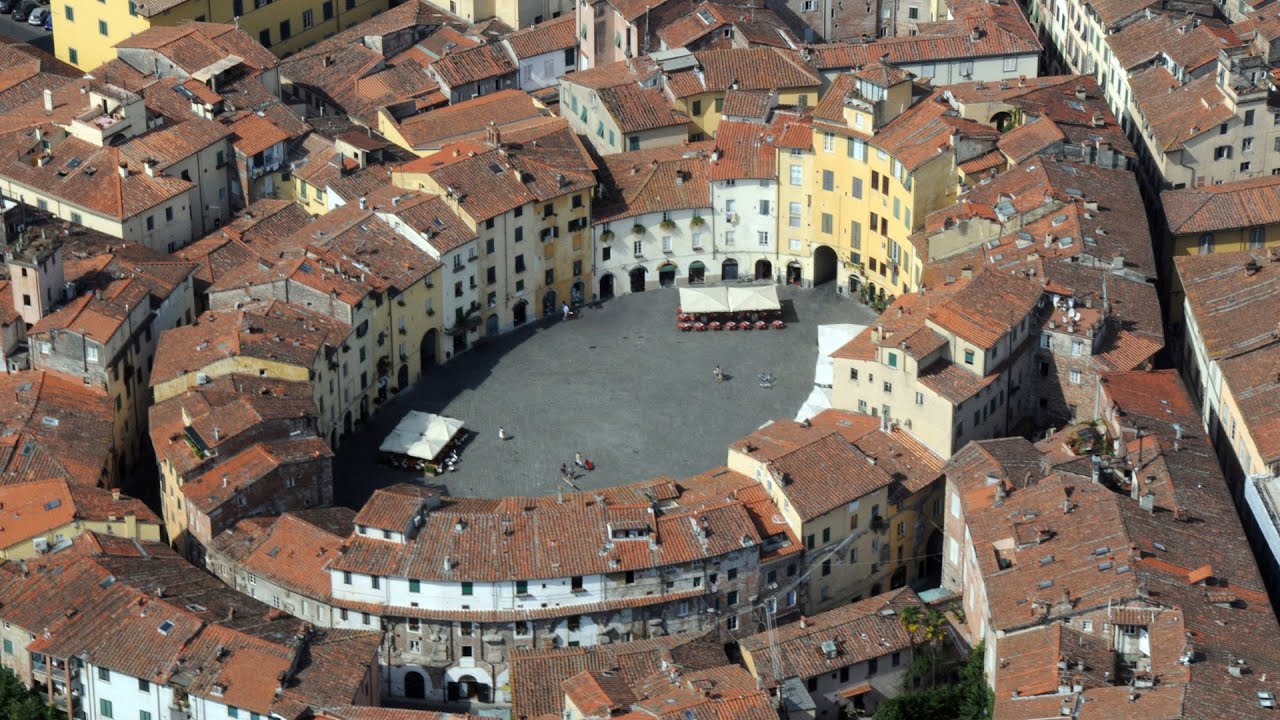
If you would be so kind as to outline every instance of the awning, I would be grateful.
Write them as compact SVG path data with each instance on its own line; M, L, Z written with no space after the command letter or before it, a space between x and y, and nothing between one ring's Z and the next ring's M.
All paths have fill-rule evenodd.
M776 311L782 309L778 299L776 285L758 285L756 286L734 287L727 287L728 304L733 312L747 312Z
M872 686L866 682L838 691L837 695L843 699L851 699L858 696L866 694L872 691Z
M701 270L705 270L705 264L700 261L692 261L689 266L689 271Z
M713 287L683 287L679 289L679 300L681 312L696 314L730 312L730 307L727 295L727 288L720 286Z
M435 460L463 428L463 421L429 413L410 411L387 437L378 449L383 452L406 455L426 460Z

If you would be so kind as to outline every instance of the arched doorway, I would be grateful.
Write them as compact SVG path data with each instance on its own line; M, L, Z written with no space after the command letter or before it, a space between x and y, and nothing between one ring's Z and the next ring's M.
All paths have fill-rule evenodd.
M1011 114L1002 110L993 115L990 122L999 132L1007 132L1013 128L1013 118Z
M547 316L554 315L557 311L557 292L553 289L548 289L544 294L542 302L542 315Z
M705 275L706 269L705 264L700 261L694 261L689 265L688 272L688 280L690 284L701 284L705 282Z
M722 264L722 270L721 275L722 281L730 281L738 279L738 264L736 260L732 258L727 258Z
M820 245L815 249L813 257L813 286L815 287L835 279L838 265L837 256L834 250L828 246Z
M425 699L426 695L426 685L424 675L417 671L408 671L404 677L404 691L406 699Z
M677 273L677 268L675 264L671 263L666 263L658 268L659 280L660 287L669 288L675 285Z
M770 261L763 259L759 259L755 264L755 280L767 280L772 278L772 266Z
M786 283L789 285L800 285L802 278L802 267L798 261L792 261L788 263L786 270Z
M462 675L457 681L449 682L447 686L447 698L451 701L474 700L483 703L491 702L491 687L488 683L480 682L472 675Z
M861 286L861 282L857 275L851 273L848 277L848 293L850 297L856 297Z
M643 267L638 267L631 270L629 274L631 292L643 292L646 287L646 278L647 270Z
M397 386L400 391L407 389L409 382L409 370L407 365L403 364L399 367L397 375Z
M528 302L525 300L520 300L513 306L513 313L514 325L520 326L527 322Z
M608 300L613 298L615 294L615 290L614 286L615 280L613 273L609 273L601 277L599 283L599 296L600 300Z
M585 294L585 283L580 280L574 283L571 287L571 294L570 301L572 305L577 306L584 304Z
M420 353L421 371L425 374L428 370L436 364L437 358L438 336L437 330L433 328L425 333L420 344Z
M352 433L353 427L352 415L350 411L345 412L343 427L344 427L344 435L348 435Z
M486 335L490 337L494 337L498 335L500 331L500 321L497 314L492 314L487 317L485 322L486 330Z

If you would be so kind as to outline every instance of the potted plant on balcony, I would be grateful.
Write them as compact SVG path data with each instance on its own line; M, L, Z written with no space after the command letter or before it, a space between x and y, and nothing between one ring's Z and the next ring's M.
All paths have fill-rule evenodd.
M691 226L695 228L700 228L706 225L706 221L703 217L699 215L694 215L691 220Z
M676 227L676 223L672 220L668 219L664 219L660 224L660 227L664 230L671 230Z
M635 223L632 228L632 233L636 235L641 235L645 233L646 229L643 225L639 223Z
M613 240L614 236L613 231L609 230L605 230L601 233L600 238L601 242L608 243Z

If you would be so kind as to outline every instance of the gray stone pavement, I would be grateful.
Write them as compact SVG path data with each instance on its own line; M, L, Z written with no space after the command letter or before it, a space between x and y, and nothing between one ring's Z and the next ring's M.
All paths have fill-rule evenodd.
M336 500L357 508L374 489L397 482L421 480L419 474L376 465L377 446L410 408L463 419L473 436L461 454L459 470L436 477L456 496L542 495L570 489L559 476L561 462L572 467L575 450L596 462L595 472L580 472L574 484L584 490L638 481L659 475L683 478L725 463L727 444L769 420L793 417L812 388L819 323L871 323L875 313L856 302L839 298L831 284L814 290L779 288L789 326L783 330L683 333L674 328L678 293L670 289L631 294L582 311L578 320L551 322L517 330L436 370L411 390L397 397L338 450L336 462ZM772 389L761 389L756 375L769 370L777 379ZM723 384L715 383L712 370L719 363L728 377ZM496 437L500 424L513 437L502 443Z

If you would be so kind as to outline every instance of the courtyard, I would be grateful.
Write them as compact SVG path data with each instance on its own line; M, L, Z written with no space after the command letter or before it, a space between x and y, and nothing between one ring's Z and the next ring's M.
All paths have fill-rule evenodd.
M558 472L562 462L572 467L575 451L595 462L595 472L579 472L573 484L584 491L663 475L682 479L725 463L727 444L773 418L793 418L812 388L819 325L833 323L870 324L876 315L867 306L837 296L833 282L816 289L778 288L788 326L782 330L682 333L675 329L676 290L668 289L625 295L593 308L582 308L577 319L543 321L504 335L435 370L416 386L392 400L338 449L335 467L335 495L338 503L358 508L375 489L399 482L421 482L422 474L377 465L378 445L410 409L462 419L470 435L457 470L434 478L456 496L544 495L571 489ZM757 375L767 371L776 377L772 389L761 388ZM712 373L719 364L727 379L717 384ZM506 442L497 439L499 425L511 436Z

